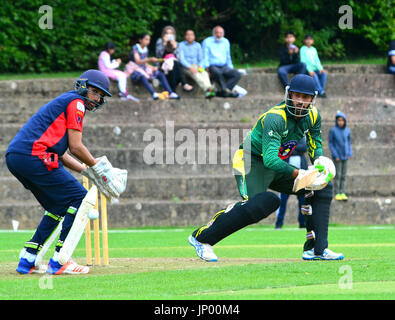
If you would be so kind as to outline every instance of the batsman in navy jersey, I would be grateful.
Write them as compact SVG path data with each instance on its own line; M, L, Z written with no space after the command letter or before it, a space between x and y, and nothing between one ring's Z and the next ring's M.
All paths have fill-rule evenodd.
M93 166L98 162L82 143L83 122L87 110L94 111L102 107L105 102L105 96L111 96L109 90L110 84L108 79L102 72L95 70L88 70L77 80L76 89L62 94L40 108L38 112L24 125L11 142L6 152L6 163L9 170L23 185L26 189L30 190L41 205L45 210L45 214L32 238L25 244L17 270L20 273L33 273L39 270L33 265L37 254L63 218L62 227L55 251L55 259L73 223L75 214L88 191L64 167L80 173L85 169L84 164L89 167ZM83 268L73 268L78 271Z

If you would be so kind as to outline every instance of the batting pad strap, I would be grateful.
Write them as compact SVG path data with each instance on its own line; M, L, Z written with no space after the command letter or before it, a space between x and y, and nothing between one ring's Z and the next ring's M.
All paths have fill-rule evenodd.
M301 208L301 212L303 215L307 215L311 216L312 214L312 206L310 205L302 205Z
M77 208L70 206L67 211L67 213L73 215L77 212Z
M63 243L65 243L61 240L58 240L56 246L58 248L62 248L63 247Z
M307 193L303 196L306 198L310 198L314 195L314 191L311 191Z
M58 216L47 211L46 210L44 214L49 217L55 220L56 221L60 222L62 218L61 216Z
M306 235L306 240L315 239L315 235L314 231L309 231L311 232L307 232Z
M38 243L27 241L29 242L26 242L24 247L27 248L33 249L35 250L39 250L37 251L41 250L42 247L43 246Z

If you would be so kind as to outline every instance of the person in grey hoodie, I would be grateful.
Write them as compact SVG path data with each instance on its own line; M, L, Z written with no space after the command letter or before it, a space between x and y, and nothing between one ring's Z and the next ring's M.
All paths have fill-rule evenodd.
M329 146L336 169L336 175L334 179L334 184L335 200L349 200L345 192L346 183L347 165L347 161L352 155L351 132L347 126L346 115L342 112L338 111L335 118L335 126L330 129L329 136Z

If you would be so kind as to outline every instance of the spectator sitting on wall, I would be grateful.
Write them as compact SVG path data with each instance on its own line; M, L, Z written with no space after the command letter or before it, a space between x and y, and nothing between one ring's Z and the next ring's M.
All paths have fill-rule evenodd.
M164 58L167 54L172 53L178 60L178 44L176 40L176 32L173 26L167 26L163 28L161 36L156 42L155 53L156 51L156 57L160 59ZM181 83L183 90L188 92L193 90L193 87L187 83L180 62L177 60L173 60L174 64L171 70L168 70L166 77L173 91L175 91L179 83Z
M390 43L388 55L387 69L388 73L393 74L395 74L395 40L392 40Z
M167 42L171 42L172 43L174 48L175 48L175 55L178 56L178 44L176 40L176 31L174 27L170 26L167 26L162 29L161 37L157 39L155 46L155 55L158 59L163 58L164 53Z
M352 155L351 135L349 127L347 127L346 119L346 115L341 112L337 112L335 119L335 126L330 129L329 136L329 146L336 169L336 175L334 179L334 184L335 200L349 200L345 192L346 183L347 165L347 161Z
M213 30L213 35L205 39L202 44L203 52L203 68L207 70L212 78L219 84L220 90L216 95L223 97L230 97L235 98L239 96L239 94L232 91L239 81L242 75L238 71L234 69L231 57L230 46L229 40L224 37L225 33L223 28L220 26L216 26Z
M308 73L315 81L319 97L326 98L325 88L327 77L327 71L323 67L321 63L316 49L313 45L314 41L313 36L309 34L307 34L304 39L305 45L301 47L300 52L300 61L306 65L306 69Z
M167 42L165 49L163 60L163 62L161 66L162 71L167 75L169 72L173 70L175 61L177 60L177 58L174 53L175 48L173 46L171 42Z
M285 45L281 47L279 53L280 61L280 65L278 69L278 75L282 84L284 88L289 85L288 78L288 73L299 74L306 74L306 65L302 62L300 62L299 49L294 43L296 41L294 33L291 31L287 31L285 34Z
M214 87L211 83L208 72L202 68L203 62L203 54L202 49L200 43L195 41L195 35L194 31L189 29L185 33L185 40L180 43L178 49L180 62L183 67L185 73L194 80L197 84L205 93L206 98L211 98L215 96L215 92Z
M98 66L99 70L105 74L109 78L113 80L118 81L118 86L120 91L119 95L120 95L121 100L131 100L136 102L140 101L138 99L128 93L127 86L127 74L120 70L115 70L120 66L121 62L122 62L120 58L111 60L111 56L115 51L115 44L112 42L107 42L104 50L100 53L98 61Z
M169 98L174 99L179 99L179 97L171 88L163 72L159 71L157 67L152 66L148 63L157 63L158 59L154 57L149 57L148 45L149 45L151 37L148 33L143 33L139 38L139 43L133 46L130 55L130 61L126 67L127 70L131 77L132 81L143 84L143 85L152 96L154 100L159 99L166 99L162 93L161 95L154 91L149 81L154 79L158 79L169 95L170 93Z

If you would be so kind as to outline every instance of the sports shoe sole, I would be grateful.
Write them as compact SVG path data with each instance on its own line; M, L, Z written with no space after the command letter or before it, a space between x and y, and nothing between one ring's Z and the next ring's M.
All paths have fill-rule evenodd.
M344 258L343 254L342 256L340 256L336 258L329 258L329 259L327 258L319 257L320 260L329 261L343 260Z
M311 257L303 257L302 255L302 259L308 261L320 260L321 259L317 256Z
M343 260L344 258L344 256L341 256L337 258L324 258L320 256L316 256L314 257L309 258L305 257L302 257L303 260L310 261L315 261L319 260L326 261L330 261Z

